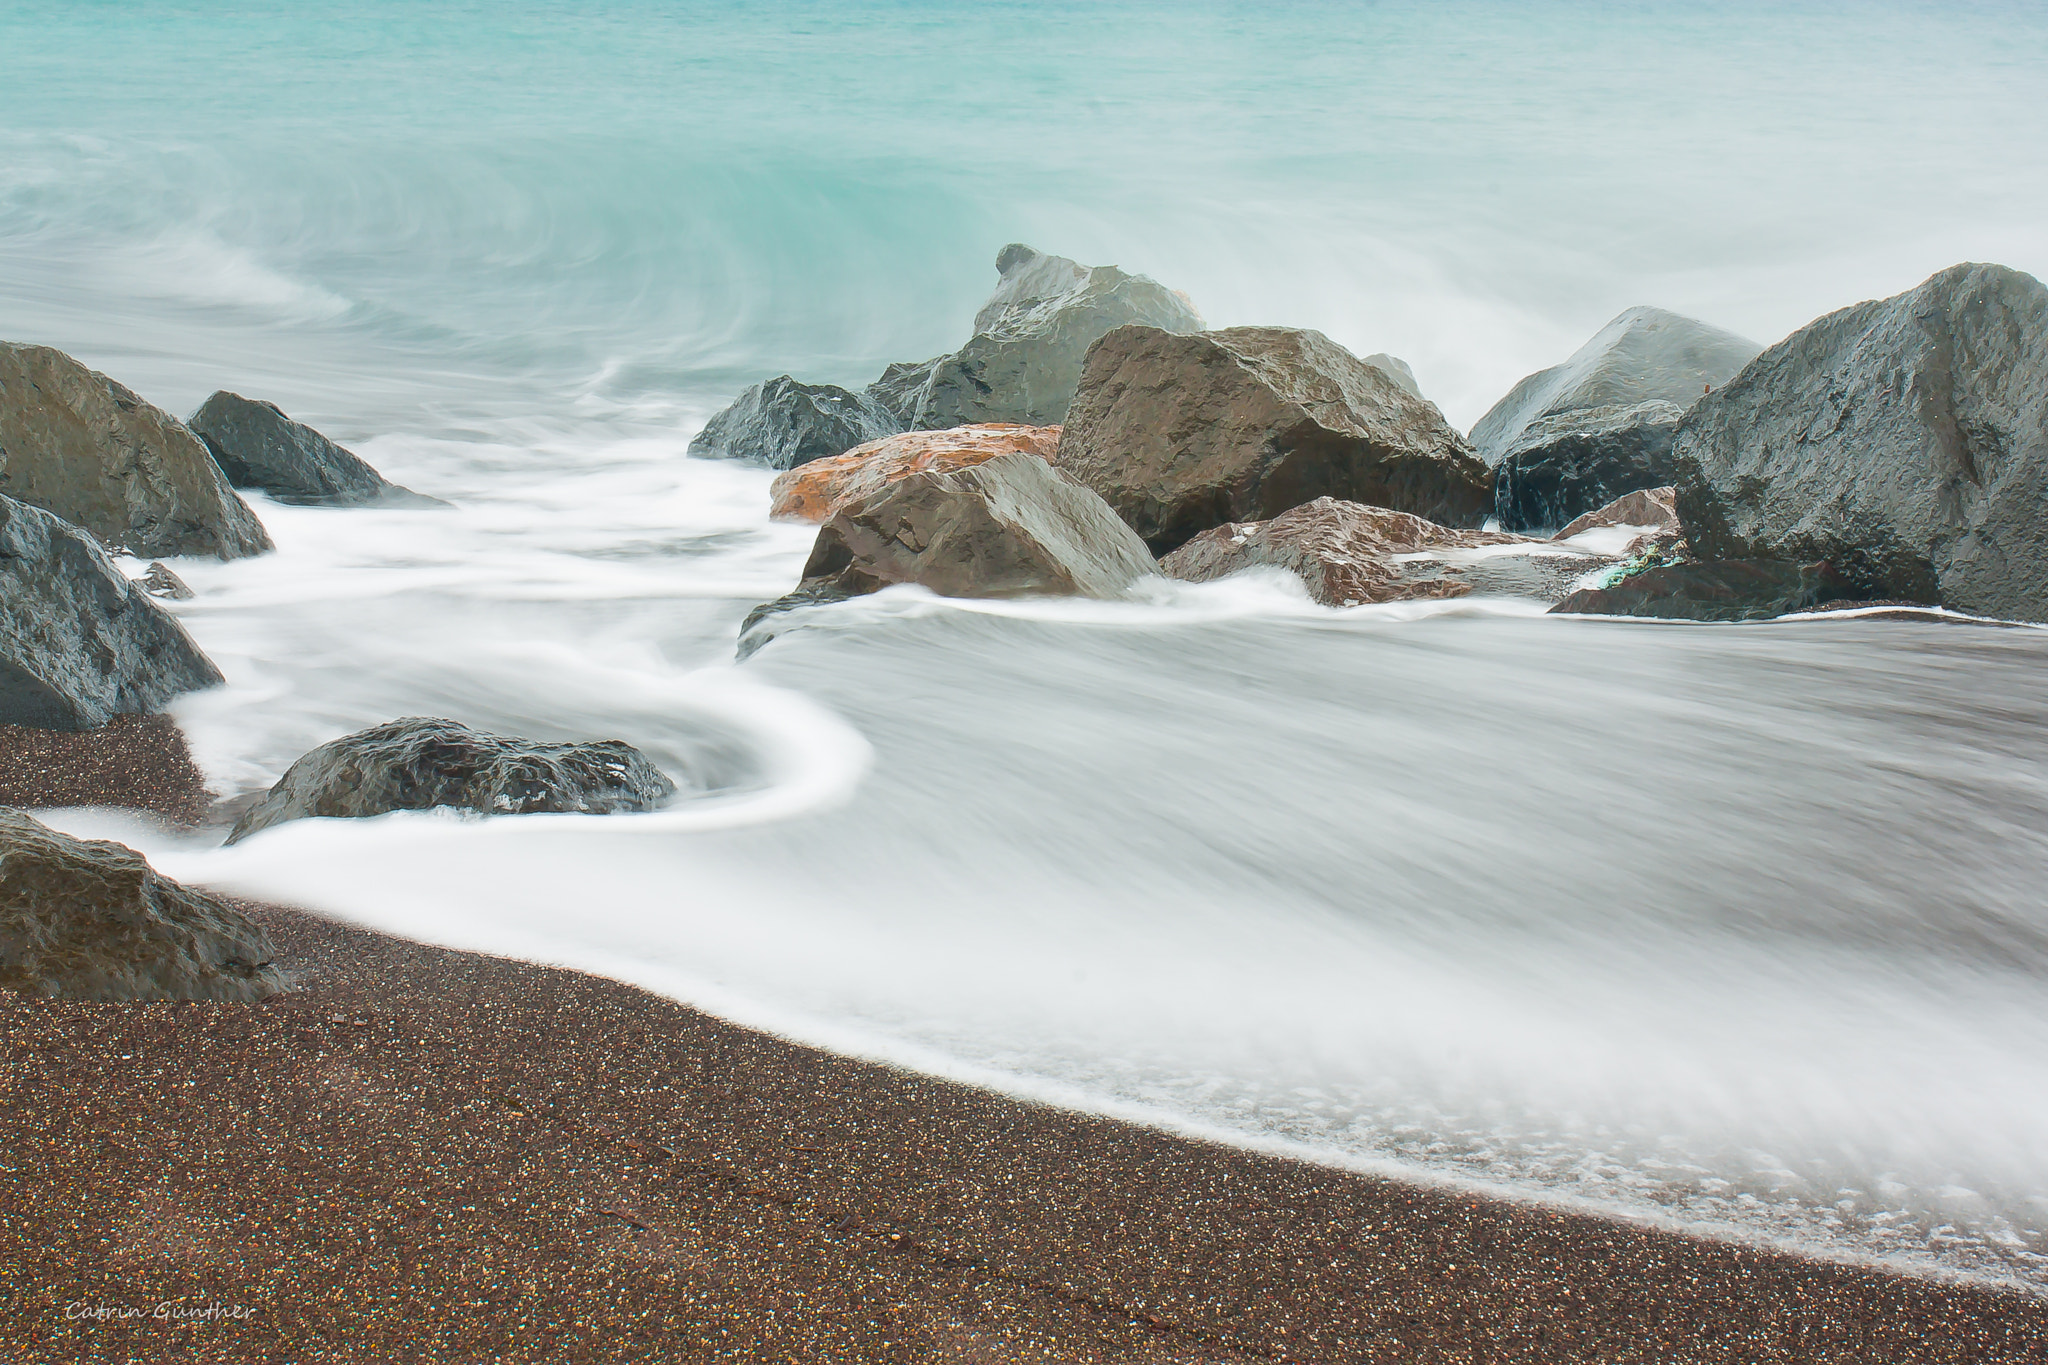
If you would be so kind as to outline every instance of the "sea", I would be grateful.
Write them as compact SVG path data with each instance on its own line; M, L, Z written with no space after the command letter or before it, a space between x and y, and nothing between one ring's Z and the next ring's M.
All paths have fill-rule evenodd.
M0 338L57 345L180 416L221 387L272 401L453 510L328 510L250 498L278 548L253 560L172 562L198 595L172 607L228 680L170 708L223 797L261 789L312 746L396 716L431 715L539 739L625 739L684 788L648 815L479 818L444 812L287 824L234 847L89 809L50 815L64 829L127 839L171 875L410 937L600 972L784 1036L1073 1108L1363 1172L2048 1293L2048 632L1858 617L1727 626L1550 618L1528 603L1479 599L1326 610L1281 576L1146 586L1132 602L945 600L908 587L809 614L743 662L734 641L748 608L795 585L813 532L767 519L769 470L687 456L688 439L744 385L781 373L852 386L960 345L1007 242L1146 274L1190 294L1211 325L1288 324L1402 358L1459 428L1630 305L1658 304L1770 344L1831 309L1900 292L1961 259L2048 273L2048 11L2033 3L1033 1L346 0L306 3L9 0L0 10Z

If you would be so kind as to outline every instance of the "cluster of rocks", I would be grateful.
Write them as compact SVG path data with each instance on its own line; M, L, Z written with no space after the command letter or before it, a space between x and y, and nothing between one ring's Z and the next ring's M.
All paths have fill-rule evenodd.
M1357 357L1317 331L1276 326L1205 330L1185 298L1147 280L1011 246L997 259L1001 282L960 353L918 366L895 366L864 393L808 398L817 421L766 395L816 391L785 376L749 390L691 449L775 464L774 514L821 523L798 589L755 610L741 630L743 655L766 641L780 612L912 582L949 596L1122 595L1149 574L1198 582L1261 566L1293 573L1316 601L1335 606L1485 593L1532 598L1556 611L1720 621L1765 619L1841 601L1909 602L2010 619L2048 620L2048 537L2039 517L2048 478L2048 290L2032 277L1997 265L1957 265L1902 295L1832 313L1768 349L1697 320L1644 306L1623 312L1565 362L1522 379L1468 434L1453 429L1395 357Z

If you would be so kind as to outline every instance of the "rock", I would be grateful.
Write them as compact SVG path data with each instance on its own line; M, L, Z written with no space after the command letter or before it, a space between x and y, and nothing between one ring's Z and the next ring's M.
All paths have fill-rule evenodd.
M1564 540L1592 530L1609 527L1650 528L1660 534L1677 534L1681 529L1674 503L1675 487L1665 487L1641 489L1622 495L1600 508L1578 517L1558 532L1555 539Z
M811 462L778 476L771 486L771 516L823 523L847 503L865 499L889 483L923 470L949 471L977 464L1001 454L1021 453L1052 462L1060 444L1061 428L999 423L953 428L941 431L900 433L858 446L841 455Z
M1503 533L1447 528L1409 514L1321 496L1265 522L1230 523L1202 532L1163 559L1160 568L1168 577L1195 582L1208 581L1256 566L1279 567L1299 576L1315 601L1334 608L1406 600L1504 593L1555 602L1591 570L1612 562L1612 558L1561 551L1550 542Z
M224 559L263 553L273 545L253 512L231 489L204 445L181 423L116 382L49 347L0 343L0 493L49 511L99 537L102 542L142 557L208 553Z
M1502 455L1494 474L1494 511L1504 528L1526 531L1551 530L1634 489L1671 483L1678 471L1672 457L1672 440L1685 409L1668 401L1653 400L1631 405L1610 405L1541 417L1530 423Z
M943 596L1010 597L1029 595L1119 596L1157 568L1144 546L1101 499L1033 455L1011 453L948 472L929 470L907 474L861 501L843 506L822 528L804 572L805 588L822 593L827 582L853 596L900 583L918 583Z
M196 596L194 592L179 576L160 561L154 561L149 564L143 577L133 581L152 596L173 600L189 600Z
M1107 501L1159 553L1170 551L1198 533L1226 522L1263 520L1323 495L1409 513L1452 527L1477 527L1491 506L1490 473L1437 409L1315 330L1246 326L1185 336L1133 325L1111 332L1092 348L1062 436L1058 465Z
M837 386L806 384L784 375L747 388L727 408L714 416L691 442L687 450L691 456L751 460L782 470L835 455L902 429L903 425L883 404L867 394L855 394Z
M1385 353L1376 353L1363 358L1363 363L1379 369L1414 397L1421 399L1423 395L1411 368L1404 360Z
M741 625L737 649L737 660L743 662L774 638L788 625L786 615L807 607L830 605L848 600L859 594L845 586L837 578L822 577L803 582L795 589L779 598L758 605L751 609Z
M1185 296L1143 276L1130 275L1113 266L1087 267L1013 242L996 258L1001 283L976 317L974 334L958 352L938 360L917 399L909 426L923 430L1000 422L1045 426L1063 422L1091 344L1113 329L1126 324L1143 324L1174 333L1200 331L1203 321Z
M230 391L217 391L196 410L186 425L201 439L233 487L258 489L283 502L309 505L446 507L446 503L387 482L372 466L310 427L292 420L273 403L248 399Z
M311 817L361 818L396 811L451 807L489 814L572 812L595 814L651 810L676 792L675 784L638 750L622 742L543 743L482 733L450 720L413 717L390 722L326 743L302 756L264 796L240 816L226 840L229 845L280 822Z
M885 370L882 376L865 390L865 394L886 409L902 429L913 429L918 403L934 372L950 356L939 356L920 363L892 363Z
M1579 590L1552 608L1552 613L1593 614L1726 622L1760 620L1809 609L1844 596L1842 581L1827 564L1802 565L1778 561L1717 561L1656 567L1629 576L1612 585Z
M49 828L19 810L0 809L0 986L30 995L91 1000L195 1000L252 1002L288 989L291 983L274 962L278 950L261 928L222 900L162 877L136 852L115 842L77 839Z
M151 711L178 694L222 683L222 675L200 651L179 622L126 579L91 535L46 511L0 495L0 723L56 730L96 729L116 715Z
M1472 444L1488 465L1497 465L1534 421L1567 413L1663 401L1687 408L1708 388L1726 383L1761 349L1755 343L1702 322L1653 307L1638 307L1622 312L1563 364L1524 377L1471 431ZM1650 487L1670 480L1646 477L1627 487ZM1552 426L1553 437L1568 428Z
M1973 614L2032 621L2048 620L2048 319L2048 288L2032 276L2001 266L1965 263L1941 272L1906 294L1845 309L1816 321L1760 355L1734 381L1693 407L1673 445L1682 471L1676 503L1688 537L1703 557L1828 561L1854 589L1843 596L1935 603Z

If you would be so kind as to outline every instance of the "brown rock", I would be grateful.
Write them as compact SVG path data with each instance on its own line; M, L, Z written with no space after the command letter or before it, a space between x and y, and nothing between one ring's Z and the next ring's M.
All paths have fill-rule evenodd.
M1269 518L1322 496L1411 513L1453 527L1478 527L1491 505L1490 473L1436 407L1315 330L1249 326L1183 336L1144 326L1122 326L1092 346L1065 425L1059 466L1105 499L1158 552L1170 551L1202 531L1230 522Z
M254 513L232 490L206 446L177 419L67 355L49 347L0 343L0 493L46 510L91 532L106 544L142 557L208 553L226 559L267 552L273 545Z
M1059 446L1061 427L1036 427L1012 423L992 423L933 431L905 432L865 443L838 456L812 461L779 475L771 486L771 516L823 523L848 504L861 501L910 474L929 470L946 472L975 465L1002 454L1020 453L1052 462Z
M1283 568L1302 579L1314 601L1340 607L1395 601L1503 593L1555 601L1589 570L1613 561L1605 557L1559 553L1547 542L1513 534L1448 528L1409 514L1323 496L1267 521L1225 524L1197 535L1160 562L1163 573L1185 581L1207 581L1260 565ZM1526 553L1468 553L1518 545L1541 547Z
M1653 527L1660 533L1678 533L1680 526L1674 503L1676 490L1673 485L1659 488L1638 490L1625 494L1602 507L1578 517L1557 533L1556 539L1563 540L1593 529L1612 526Z

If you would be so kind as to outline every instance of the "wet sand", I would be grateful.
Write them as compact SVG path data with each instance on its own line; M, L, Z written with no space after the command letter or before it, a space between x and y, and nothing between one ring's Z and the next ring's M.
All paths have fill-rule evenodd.
M19 1360L845 1361L1930 1362L2048 1361L2048 1299L1851 1267L1337 1172L1054 1110L782 1042L603 978L408 943L276 908L256 907L305 985L262 1006L81 1004L6 998L0 1012L0 1347ZM146 764L130 731L117 736L153 807L195 809L201 797L168 781L176 732L159 726ZM18 747L0 734L0 780L19 793Z

